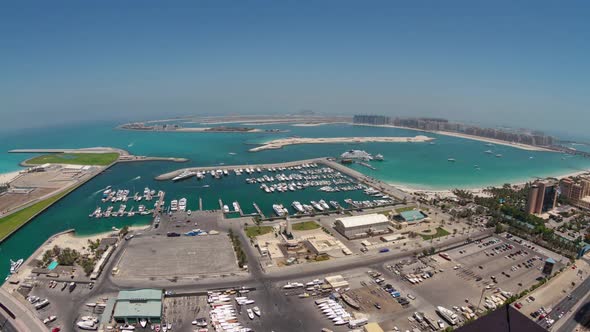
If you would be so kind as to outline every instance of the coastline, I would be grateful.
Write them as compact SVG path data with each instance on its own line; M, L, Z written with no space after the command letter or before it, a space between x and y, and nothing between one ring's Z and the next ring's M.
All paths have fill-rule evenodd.
M407 127L391 125L383 125L361 124L354 123L351 125L358 126L380 127L402 129L416 131L426 133L430 133L454 137L473 140L489 143L511 147L524 150L531 151L551 152L555 153L556 151L541 147L526 144L518 143L513 143L497 139L478 136L471 135L460 133L444 131L425 130Z
M509 183L514 186L520 186L533 181L533 179L538 177L531 177L531 179L527 181L520 179L508 181L503 181L503 183L489 184L489 185L466 188L457 187L451 188L430 188L423 186L412 184L389 182L386 183L407 193L421 193L445 195L452 195L453 190L457 189L469 191L475 194L479 194L489 187L497 187L501 186L505 183ZM543 178L555 178L559 180L569 177L578 176L586 173L590 173L590 168L588 170L564 173L560 173L559 175L549 175Z

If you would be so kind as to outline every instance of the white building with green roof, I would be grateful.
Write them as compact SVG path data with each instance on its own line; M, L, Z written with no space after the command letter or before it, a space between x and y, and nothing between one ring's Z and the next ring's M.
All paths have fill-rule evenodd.
M136 323L141 319L145 319L154 322L159 322L162 314L162 306L163 294L162 290L156 289L138 289L140 290L120 291L116 300L113 318L119 323Z

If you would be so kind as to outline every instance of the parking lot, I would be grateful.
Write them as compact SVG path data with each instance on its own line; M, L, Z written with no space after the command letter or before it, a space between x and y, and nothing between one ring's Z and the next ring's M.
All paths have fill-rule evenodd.
M464 245L446 252L450 261L437 254L419 259L408 259L400 265L400 261L387 264L380 270L384 274L378 278L373 278L372 282L377 281L382 286L389 284L410 303L403 307L396 303L395 318L379 316L379 310L365 309L376 321L383 319L380 323L384 329L398 328L404 330L421 326L411 316L417 311L437 320L441 318L434 311L438 305L454 311L459 317L459 322L467 319L469 311L485 310L487 306L497 305L511 294L519 293L538 282L537 278L542 277L541 269L547 257L536 248L534 249L500 236L488 238L479 242ZM354 289L355 293L364 294L369 301L379 301L374 292L378 292L370 282L364 289ZM558 263L554 270L558 270L562 266ZM409 279L415 280L414 284Z
M170 278L179 277L194 277L220 275L229 275L239 272L234 251L228 237L224 234L216 235L170 237L157 235L141 237L136 237L130 240L120 261L117 266L119 270L117 277L124 278L139 278L162 277Z

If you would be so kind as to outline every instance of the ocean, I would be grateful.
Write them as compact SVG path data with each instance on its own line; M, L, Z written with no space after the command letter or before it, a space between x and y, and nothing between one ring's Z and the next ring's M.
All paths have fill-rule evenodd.
M221 180L207 179L200 181L192 179L176 183L155 181L154 177L162 173L189 166L199 166L270 163L329 156L337 156L349 149L362 149L374 154L381 153L386 160L372 163L376 171L360 165L352 165L354 169L384 181L412 187L438 190L454 188L470 188L514 182L528 181L538 177L555 176L590 169L590 159L548 152L527 151L502 145L487 146L483 142L410 130L337 124L311 127L298 127L287 124L255 126L262 129L280 129L286 131L281 133L193 133L128 131L115 129L116 123L104 122L25 130L0 134L0 173L19 169L18 163L31 156L24 154L8 154L8 150L20 148L75 148L101 146L118 147L139 155L189 158L188 163L158 162L145 162L118 164L88 182L37 217L0 245L0 278L9 271L9 259L26 258L51 235L73 227L78 235L90 235L131 224L148 224L151 218L142 216L101 219L91 219L87 216L99 205L102 191L108 186L142 192L144 187L166 191L166 200L187 197L190 209L197 210L199 197L203 198L204 209L217 209L219 197L230 206L233 201L239 201L245 213L253 212L252 202L256 202L267 214L272 214L272 203L282 203L289 207L293 200L306 201L324 199L341 201L346 198L361 199L365 196L362 192L323 193L311 188L302 191L277 194L265 194L256 185L245 184L246 173L239 178L232 174ZM279 150L269 150L253 153L247 151L258 144L273 139L294 136L309 137L374 136L413 136L423 134L436 138L435 143L364 143L291 145ZM484 153L490 148L494 154ZM454 158L456 162L449 162L447 158Z

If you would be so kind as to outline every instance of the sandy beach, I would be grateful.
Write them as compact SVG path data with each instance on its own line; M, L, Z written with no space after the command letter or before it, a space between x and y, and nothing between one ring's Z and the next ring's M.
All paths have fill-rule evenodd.
M410 194L419 193L426 194L431 196L435 195L442 198L455 197L452 191L456 188L446 189L433 189L425 188L417 186L415 187L411 185L406 184L392 183L387 183L390 185ZM484 192L486 188L491 187L498 187L503 185L501 184L491 184L483 187L467 188L458 188L464 190L469 191L475 195L480 196L488 196ZM560 180L564 178L578 176L584 174L590 174L590 169L588 170L572 172L560 175L554 176L548 176ZM519 180L518 182L508 182L514 186L518 186L525 185L526 183L534 181L532 178L530 180L526 181Z
M83 254L85 253L89 253L88 248L88 241L94 241L98 240L114 235L118 234L119 231L113 230L89 236L76 236L73 232L62 234L55 236L48 242L41 252L38 258L42 258L43 253L47 250L57 246L61 248L68 248L73 249ZM148 227L147 225L143 226L129 226L129 231L139 231L144 229Z
M15 172L1 173L0 174L0 184L9 183L15 179L19 175L20 171L13 171Z
M533 151L556 152L556 151L541 147L518 143L514 143L496 139L465 134L461 133L452 132L444 131L439 131L425 130L413 128L390 125L382 125L360 124L353 124L360 126L382 127L403 129L422 132L432 133L442 135L455 137L474 140L483 142L512 147L524 150Z

